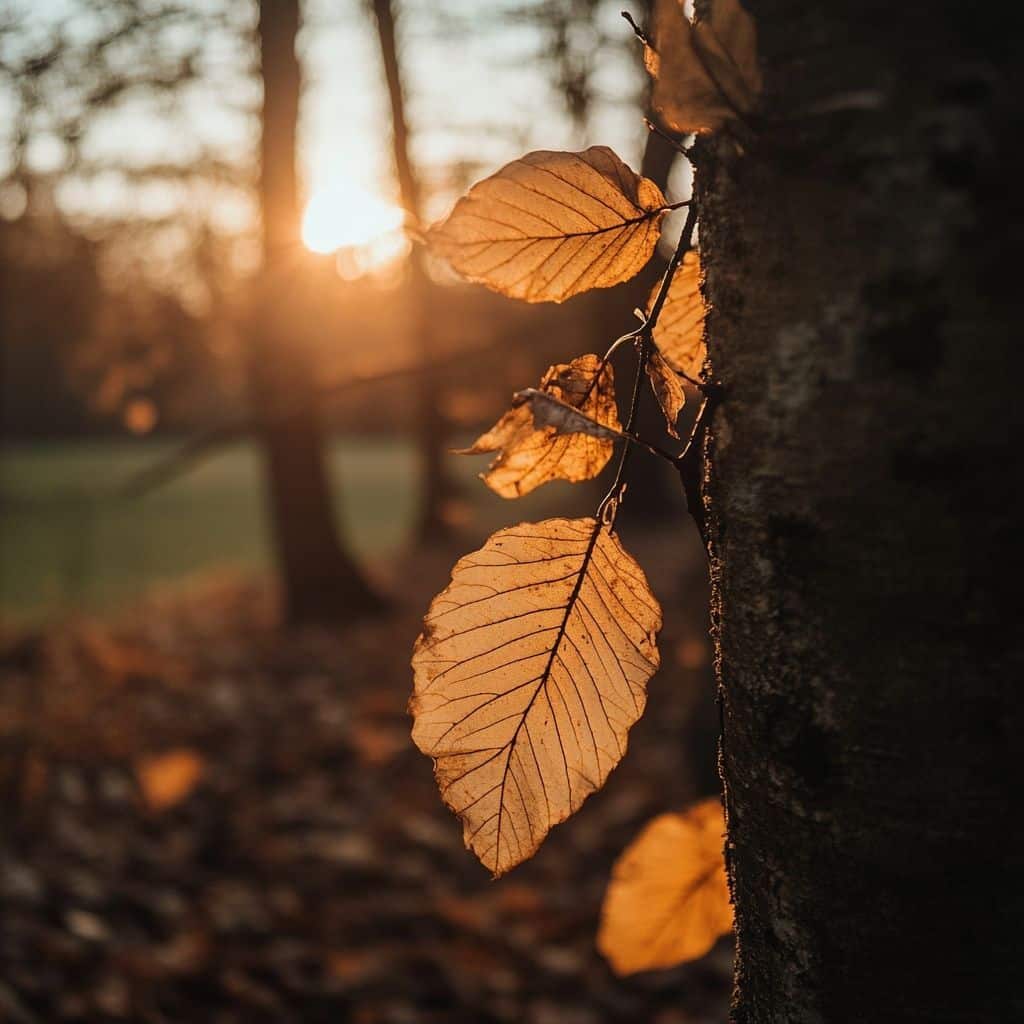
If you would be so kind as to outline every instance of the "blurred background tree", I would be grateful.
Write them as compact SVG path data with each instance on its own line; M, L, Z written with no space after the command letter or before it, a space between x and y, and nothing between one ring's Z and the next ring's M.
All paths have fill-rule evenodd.
M684 199L688 189L640 122L647 80L616 0L138 0L0 0L0 795L6 826L0 838L0 1019L335 1020L643 1020L710 1019L729 997L728 950L685 983L630 984L612 980L593 947L597 913L611 863L645 818L713 786L713 750L680 740L711 695L704 554L663 490L642 528L632 501L618 521L665 598L665 682L630 756L572 829L557 829L541 858L500 889L478 872L408 735L409 652L424 609L456 558L503 524L593 512L598 490L555 483L511 504L473 480L483 462L447 456L500 416L512 394L576 352L598 351L631 326L651 279L559 305L527 306L459 281L411 241L474 182L527 151L607 144ZM342 628L378 603L387 594L387 612ZM321 628L279 629L285 619Z
M637 123L646 85L636 48L613 3L597 0L500 4L482 13L476 4L377 3L264 5L133 0L48 0L35 6L7 2L0 20L0 98L6 118L0 142L0 315L3 325L2 436L60 440L122 436L171 440L195 433L207 437L159 481L189 471L226 443L258 438L265 454L268 520L289 618L298 619L373 609L377 602L349 549L375 559L380 545L367 545L359 469L342 494L335 437L412 438L417 467L399 503L407 537L434 540L470 524L474 511L455 480L480 467L454 466L445 451L496 413L509 394L574 348L596 349L630 325L629 309L643 301L650 279L566 305L530 310L454 280L390 224L352 235L365 198L402 208L413 231L443 213L458 192L525 148L579 148L601 137L662 184L668 180L672 153ZM307 200L348 193L313 229L335 220L336 252L308 252L298 229ZM132 450L167 456L139 439ZM676 499L662 487L655 508Z

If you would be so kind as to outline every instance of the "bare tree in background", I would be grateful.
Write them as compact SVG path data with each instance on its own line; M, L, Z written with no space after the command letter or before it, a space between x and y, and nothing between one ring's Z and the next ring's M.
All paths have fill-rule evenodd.
M253 303L250 345L250 378L267 468L267 486L275 544L283 585L286 617L292 622L346 618L377 612L383 606L342 544L334 520L325 463L324 431L311 352L304 343L302 325L287 322L287 304L282 300L295 283L299 222L296 145L301 76L295 45L300 22L299 0L260 0L258 32L263 96L261 130L259 199L262 215L261 240L262 266Z
M437 356L436 319L432 311L436 300L435 290L425 268L423 247L414 244L409 255L409 285L412 328L417 340L419 357L424 368L417 378L418 426L417 440L420 456L420 505L416 527L417 538L424 541L437 539L449 532L443 509L454 489L445 467L447 429L439 403L440 385L437 373L430 367ZM420 225L422 212L422 197L419 177L410 156L409 131L396 36L396 10L391 0L372 0L392 116L393 155L402 204L409 222Z

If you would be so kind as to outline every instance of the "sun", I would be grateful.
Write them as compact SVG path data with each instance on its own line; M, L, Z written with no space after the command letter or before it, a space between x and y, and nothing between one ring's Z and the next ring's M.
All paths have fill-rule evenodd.
M353 183L347 182L336 182L331 185L315 192L306 207L302 223L302 239L305 246L313 252L325 254L348 249L376 248L382 240L395 234L402 225L405 216L401 209Z

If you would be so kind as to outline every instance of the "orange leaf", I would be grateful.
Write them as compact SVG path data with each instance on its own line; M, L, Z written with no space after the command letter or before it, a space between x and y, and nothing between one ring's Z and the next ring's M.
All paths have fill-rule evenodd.
M701 265L698 251L690 250L685 255L674 276L653 333L654 340L660 352L673 367L695 379L702 370L706 354L704 339L705 307L700 288ZM659 286L655 286L648 301L648 310L652 309Z
M657 0L653 19L652 40L645 50L645 63L654 80L651 104L670 128L681 133L714 131L725 122L751 112L762 89L762 80L757 57L756 30L752 19L736 0L713 0L710 17L692 23L686 18L681 0Z
M204 772L204 762L201 756L193 750L183 748L139 759L135 766L136 774L146 802L153 811L161 811L176 805L191 793L200 780Z
M508 296L530 302L561 301L594 288L609 287L633 277L648 262L656 246L667 204L657 184L636 174L608 147L596 146L579 153L536 151L523 156L477 184L458 202L447 219L429 231L428 242L461 275Z
M655 641L662 614L641 570L607 526L595 519L553 519L497 531L482 548L457 562L450 585L433 600L414 650L413 740L432 759L444 802L463 820L465 842L496 877L533 855L550 829L576 811L589 794L599 789L625 753L628 731L644 710L647 682L660 663Z
M664 814L652 820L616 862L604 901L597 945L616 973L622 975L671 966L704 956L719 937L731 931L733 918L723 858L724 817L719 797L712 797L693 806L683 813Z
M552 409L542 409L542 422L538 424L535 414L536 401L525 400L509 411L488 431L460 454L500 453L481 477L491 489L505 498L521 497L544 483L557 479L579 482L596 476L606 465L613 451L612 433L620 429L615 397L612 367L593 354L587 354L565 364L550 367L541 382L540 389L563 406L561 419L551 416ZM566 417L576 409L595 423L590 425L583 423L588 432L564 433ZM595 436L595 432L603 427L608 436Z

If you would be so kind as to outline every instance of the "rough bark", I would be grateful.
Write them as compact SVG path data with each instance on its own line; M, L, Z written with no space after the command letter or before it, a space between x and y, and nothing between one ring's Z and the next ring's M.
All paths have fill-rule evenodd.
M262 268L253 311L250 360L252 389L263 445L274 544L281 575L285 616L290 622L339 619L377 611L382 606L343 547L334 522L324 459L324 435L312 357L299 325L288 322L288 297L294 293L299 223L295 147L301 79L294 46L299 24L299 0L260 0L258 32L264 92L262 114L260 193L262 220Z
M422 246L414 244L409 255L409 287L412 326L417 338L419 359L425 368L416 377L417 423L417 441L420 465L420 496L415 535L422 541L441 539L450 532L444 514L445 503L453 496L454 485L445 469L447 428L439 404L441 386L439 375L432 367L438 353L433 305L436 300L435 290L426 271ZM391 110L393 152L402 205L411 224L419 226L422 217L420 181L409 152L409 132L396 36L395 5L389 0L372 0Z
M727 138L703 145L697 176L712 374L726 387L708 442L705 492L710 528L729 861L738 939L734 1022L1001 1022L1024 1019L1020 966L1024 843L1019 817L1022 643L1013 585L1021 562L1022 420L1018 258L1024 233L1015 109L1020 92L1019 28L1000 7L846 0L827 4L745 0L757 21L766 85L761 123L740 154Z

